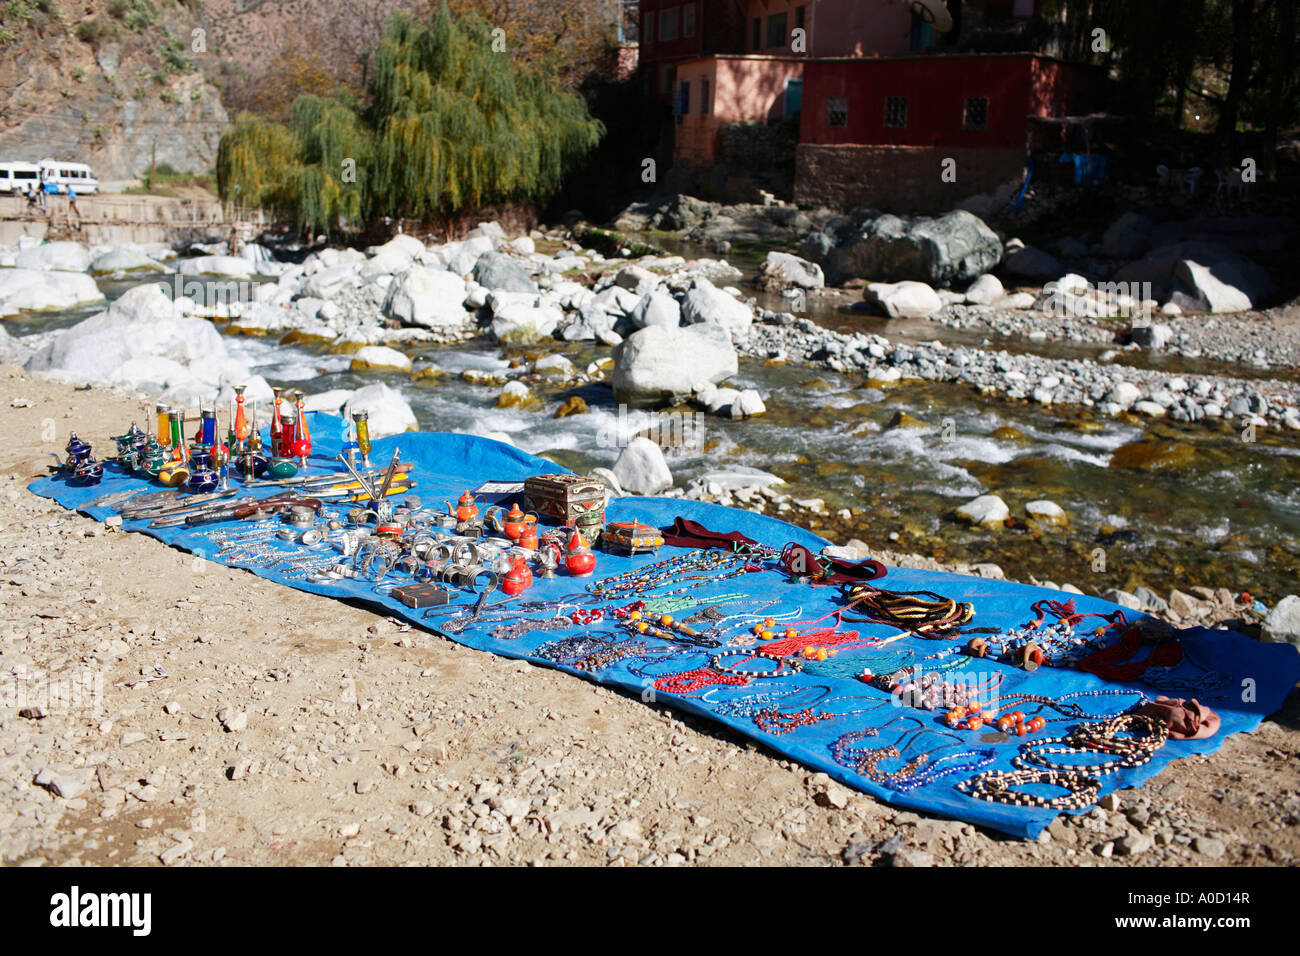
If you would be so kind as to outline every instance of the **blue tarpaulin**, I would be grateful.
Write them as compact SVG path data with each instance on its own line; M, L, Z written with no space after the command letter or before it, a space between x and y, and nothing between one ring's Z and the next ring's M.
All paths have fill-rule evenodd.
M1059 815L1054 810L986 802L960 792L955 785L973 774L960 771L905 793L880 784L835 761L832 746L843 734L878 729L862 746L906 745L901 757L880 762L880 770L891 771L924 751L940 756L981 747L995 751L991 768L1007 770L1024 741L1065 732L1074 721L1057 719L1038 735L990 743L977 731L951 730L942 713L897 706L890 695L851 677L827 676L831 669L848 675L853 666L909 649L918 660L953 644L909 636L882 649L848 649L804 673L751 680L746 686L713 686L696 693L647 692L655 677L707 666L714 652L652 639L651 645L673 656L650 663L640 658L582 672L538 656L538 647L560 638L591 632L590 626L541 631L508 640L491 636L500 621L491 621L448 636L466 646L561 669L720 722L786 756L879 799L909 809L959 819L1021 837L1033 837ZM1171 677L1201 690L1168 692L1171 696L1196 697L1222 715L1222 729L1212 739L1167 742L1148 764L1102 777L1102 792L1138 786L1179 756L1217 751L1229 733L1253 731L1267 714L1276 711L1300 678L1300 656L1290 644L1263 644L1231 632L1194 628L1180 633L1185 654ZM416 491L430 507L490 480L519 481L530 475L564 471L555 464L495 441L457 434L413 433L376 441L372 461L387 462L395 446L415 466ZM1032 620L1034 601L1071 597L1058 591L956 574L892 568L878 584L893 591L930 590L975 606L973 626L1010 630ZM611 501L607 521L635 520L664 528L681 515L718 531L737 531L778 550L791 541L818 550L829 542L809 532L767 516L710 504L670 498L625 498ZM794 583L777 571L760 571L716 582L691 582L687 595L707 607L712 597L742 593L746 597L718 606L728 616L753 612L812 621L843 606L837 589ZM1047 666L1032 673L983 659L978 670L1002 675L1001 695L1028 693L1056 698L1092 690L1138 689L1153 697L1161 690L1141 684L1113 685L1086 673ZM335 598L367 601L393 615L436 630L440 617L428 619L358 578L316 584L271 568L254 567L252 573L301 590ZM115 512L85 504L110 492L150 486L111 463L101 484L77 488L58 475L31 483L31 491L102 520ZM625 557L600 552L595 575L585 580L566 576L537 581L518 601L548 601L585 593L583 585L686 552L666 546L656 555ZM782 697L786 712L823 702L826 711L846 715L776 734L763 731L745 711L756 695ZM336 470L341 420L313 412L313 474ZM211 560L218 560L216 543L200 533L218 527L149 529L142 520L126 526ZM1136 701L1136 694L1074 697L1089 714L1119 713ZM895 637L898 630L877 624L845 624L866 639ZM1112 613L1117 607L1096 597L1073 595L1080 612ZM763 669L739 651L726 661L743 669ZM469 607L477 597L465 590L454 601ZM1061 716L1045 707L1044 717Z

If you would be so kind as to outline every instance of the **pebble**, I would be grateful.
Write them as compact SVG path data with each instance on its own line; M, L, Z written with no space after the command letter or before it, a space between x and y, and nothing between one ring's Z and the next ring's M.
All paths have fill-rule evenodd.
M1216 860L1220 859L1226 854L1226 845L1221 839L1205 836L1196 836L1192 842L1193 849L1204 856Z

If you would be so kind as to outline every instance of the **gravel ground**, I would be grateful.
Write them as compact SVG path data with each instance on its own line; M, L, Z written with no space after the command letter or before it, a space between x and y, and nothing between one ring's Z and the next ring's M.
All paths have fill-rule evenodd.
M201 560L145 537L106 528L25 491L74 428L89 441L102 442L140 411L130 396L39 381L12 367L0 372L5 427L0 459L0 860L9 865L84 863L137 865L503 863L1022 865L1294 864L1300 856L1300 701L1296 695L1254 735L1232 737L1217 755L1180 760L1140 790L1122 792L1088 814L1055 823L1037 844L1011 840L963 824L897 811L705 723L559 673L471 650L364 610L296 591ZM17 697L48 674L102 681L102 700L34 710Z

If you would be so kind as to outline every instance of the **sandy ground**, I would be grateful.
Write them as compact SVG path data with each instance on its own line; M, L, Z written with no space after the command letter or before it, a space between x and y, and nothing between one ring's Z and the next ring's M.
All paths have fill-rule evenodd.
M1152 782L1069 822L1057 821L1037 844L1007 839L964 824L899 811L849 790L723 730L554 671L470 650L360 608L287 589L69 512L26 491L74 429L101 450L142 408L130 396L39 381L12 367L0 372L0 857L6 865L82 863L135 865L675 863L865 865L994 864L1126 865L1295 864L1300 854L1300 699L1295 696L1254 734L1233 736L1215 756L1179 760ZM102 700L34 710L19 697L49 675L102 681Z

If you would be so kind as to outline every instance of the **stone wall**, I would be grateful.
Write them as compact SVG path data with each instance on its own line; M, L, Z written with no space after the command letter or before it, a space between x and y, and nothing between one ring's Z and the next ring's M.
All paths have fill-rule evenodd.
M976 194L990 192L1006 181L1021 177L1026 157L1023 150L974 148L799 144L796 154L794 199L800 206L828 206L848 209L861 206L902 214L937 212L956 208L960 201ZM946 158L955 160L955 181L945 182L942 175Z

